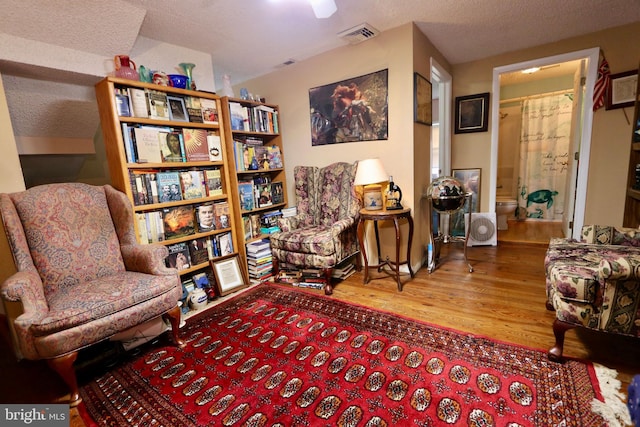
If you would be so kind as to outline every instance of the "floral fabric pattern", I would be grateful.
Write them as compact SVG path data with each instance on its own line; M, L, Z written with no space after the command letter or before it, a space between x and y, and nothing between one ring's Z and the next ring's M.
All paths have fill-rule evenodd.
M358 251L356 228L359 215L360 203L353 186L356 168L356 164L338 162L323 168L304 166L296 166L294 169L297 216L279 220L279 225L282 231L271 236L272 253L281 263L299 266L311 266L321 268L331 268L342 260Z
M559 320L602 331L635 336L640 336L640 247L640 230L588 225L582 228L582 238L580 242L568 239L552 239L545 258L546 278L546 289L549 302L553 307Z
M110 186L100 187L77 183L40 185L20 193L0 194L0 208L8 239L18 272L6 280L0 287L0 294L5 300L21 302L23 311L13 322L19 345L18 357L30 359L52 358L74 351L160 315L175 307L182 294L179 277L176 270L167 268L164 262L169 250L163 245L140 245L136 243L131 204L125 195Z

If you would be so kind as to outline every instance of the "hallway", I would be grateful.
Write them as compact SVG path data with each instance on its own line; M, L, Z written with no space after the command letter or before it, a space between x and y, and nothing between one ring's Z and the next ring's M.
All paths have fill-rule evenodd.
M506 242L527 243L542 244L547 245L552 237L563 237L562 222L532 221L524 221L508 220L508 230L498 230L498 242Z

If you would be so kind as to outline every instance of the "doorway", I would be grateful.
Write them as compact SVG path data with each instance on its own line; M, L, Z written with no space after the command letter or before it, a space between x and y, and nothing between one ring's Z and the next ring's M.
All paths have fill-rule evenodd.
M567 180L570 184L567 189L567 193L575 196L575 202L567 205L572 207L571 212L566 212L569 218L565 237L571 237L578 238L580 230L584 222L584 213L586 202L586 190L591 138L593 91L597 75L599 48L594 48L551 57L542 58L525 62L494 68L493 79L492 114L491 151L491 163L489 185L489 200L491 211L495 211L497 193L499 158L500 107L500 101L503 97L501 93L501 82L511 73L520 73L524 70L536 67L543 68L574 61L584 61L586 68L583 90L584 97L580 97L580 104L574 107L581 112L576 134L576 144L568 156L573 160L577 160L576 176Z

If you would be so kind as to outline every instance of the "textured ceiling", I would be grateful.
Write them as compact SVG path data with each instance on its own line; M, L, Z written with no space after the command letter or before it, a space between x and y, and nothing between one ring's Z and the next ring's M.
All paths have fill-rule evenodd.
M64 47L65 56L68 51L90 54L90 58L107 58L130 51L138 35L211 54L218 89L223 75L230 74L233 84L274 71L290 60L299 61L346 44L337 34L364 22L382 31L413 21L451 64L462 63L634 22L640 21L640 0L336 0L338 11L328 19L316 19L308 0L76 0L54 1L30 0L0 0L0 40L24 40ZM2 52L14 48L8 42L0 51L0 67L16 135L39 136L46 135L92 137L97 126L95 108L91 109L92 120L68 124L60 123L92 102L90 93L97 77L56 70L59 61L82 61L70 54L69 59L53 57L58 52L38 51L37 65L8 59ZM90 91L74 91L59 84L89 87ZM43 118L34 123L33 117Z

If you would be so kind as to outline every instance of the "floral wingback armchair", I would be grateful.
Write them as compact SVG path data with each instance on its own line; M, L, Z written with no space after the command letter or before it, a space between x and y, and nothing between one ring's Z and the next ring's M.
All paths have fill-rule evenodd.
M166 267L164 261L169 251L163 245L139 245L135 237L131 204L126 196L110 186L93 186L76 183L37 186L22 192L0 195L0 210L17 271L0 285L0 295L3 299L21 303L22 313L11 322L16 335L17 357L33 360L46 359L49 366L59 374L70 388L72 406L80 402L73 364L79 350L160 315L167 315L171 323L174 342L183 345L178 335L180 312L177 303L183 293L177 270Z
M325 293L329 296L332 292L331 279L332 269L343 261L359 252L356 230L361 202L357 196L353 185L357 163L337 162L322 168L306 166L298 166L294 167L297 216L279 219L280 232L271 235L271 244L276 272L282 264L300 267L313 267L323 269L326 282Z
M547 303L547 308L555 311L556 318L553 327L556 343L549 351L549 359L558 361L562 359L564 335L567 330L580 326L605 332L640 337L640 229L621 228L610 226L587 225L582 228L580 241L565 239L552 239L545 258Z

